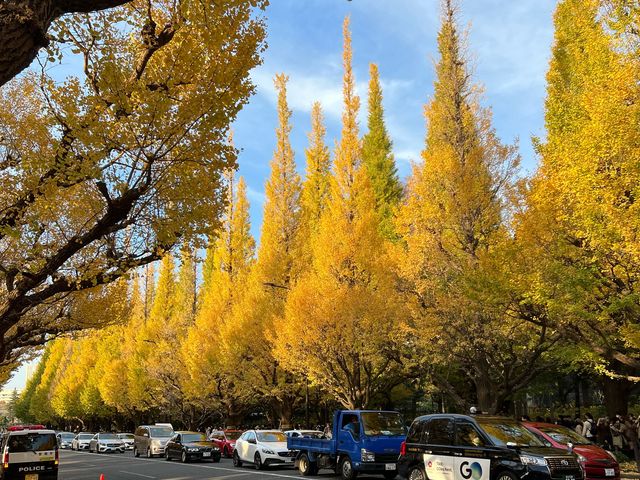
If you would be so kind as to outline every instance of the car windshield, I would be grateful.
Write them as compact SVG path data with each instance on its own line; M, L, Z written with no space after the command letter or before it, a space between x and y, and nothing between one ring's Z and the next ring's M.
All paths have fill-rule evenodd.
M507 444L513 444L516 446L544 446L544 444L532 433L519 423L507 421L484 421L477 419L478 423L496 445L507 446Z
M72 439L76 436L72 433L61 433L60 436L63 439Z
M261 442L286 442L287 437L282 432L274 431L272 432L256 432L257 440Z
M55 450L57 446L57 441L54 433L48 434L27 433L29 434L11 435L8 441L9 452L13 453L30 452L35 451L37 452Z
M195 433L191 434L183 434L182 437L182 441L183 443L196 442L205 441L207 440L205 435L201 433Z
M79 434L78 437L79 440L85 440L93 438L93 434Z
M382 435L389 436L395 436L404 435L405 432L402 419L398 413L392 412L366 412L361 414L365 435L370 436L378 436Z
M115 434L109 433L102 433L98 435L101 440L105 440L118 439L118 438Z
M553 439L555 441L561 444L573 443L575 445L586 445L591 444L591 442L571 429L560 426L539 426L534 428L536 428Z
M237 440L240 436L243 433L240 431L234 431L230 432L225 432L224 434L227 440Z
M150 436L153 437L170 437L173 435L173 431L171 428L167 427L150 427Z
M118 437L122 439L134 439L134 435L132 434L126 433L124 434L118 434Z

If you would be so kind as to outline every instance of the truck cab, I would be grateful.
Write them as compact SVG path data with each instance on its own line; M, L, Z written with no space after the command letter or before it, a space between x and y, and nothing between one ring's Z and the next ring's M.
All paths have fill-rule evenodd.
M345 480L354 480L360 472L370 474L379 474L387 478L394 478L396 474L396 464L401 444L405 438L405 430L402 418L398 412L366 410L342 410L335 412L331 439L301 438L288 438L288 449L297 450L296 465L302 475L312 475L322 468L334 469Z

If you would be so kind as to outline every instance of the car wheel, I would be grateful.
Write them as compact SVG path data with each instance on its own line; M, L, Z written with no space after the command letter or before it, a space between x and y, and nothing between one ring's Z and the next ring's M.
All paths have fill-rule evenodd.
M242 467L242 462L236 450L233 453L233 463L234 467Z
M423 468L422 466L416 466L412 468L411 468L408 475L408 480L427 480L426 473Z
M171 459L168 448L165 448L165 459L166 461L170 461Z
M182 464L183 463L187 463L188 461L187 453L184 451L183 450L181 457Z
M263 466L260 454L257 451L254 456L254 465L256 470L262 470L263 468Z
M153 456L151 452L150 447L148 447L146 453L146 457L150 459L150 458L154 457Z
M298 466L300 474L303 476L315 475L317 472L317 465L315 462L311 462L307 454L303 452L298 459Z
M498 480L518 480L518 477L509 471L503 471L498 474L497 479Z
M339 469L339 473L342 479L343 480L355 480L357 477L357 472L353 468L352 462L348 456L344 456L340 462Z
M133 451L134 458L135 457L139 457L139 450L138 452L137 447L134 446Z

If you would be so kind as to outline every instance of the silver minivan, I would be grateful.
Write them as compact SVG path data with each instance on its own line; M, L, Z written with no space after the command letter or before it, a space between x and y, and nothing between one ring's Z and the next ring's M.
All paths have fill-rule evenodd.
M140 426L135 430L134 437L134 443L133 452L135 457L138 457L142 454L149 458L156 456L163 456L166 444L174 434L173 427L169 424L156 424L154 425L144 425Z

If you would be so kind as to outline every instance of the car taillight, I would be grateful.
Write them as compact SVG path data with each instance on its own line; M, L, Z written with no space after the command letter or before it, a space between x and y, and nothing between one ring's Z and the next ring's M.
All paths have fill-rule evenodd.
M55 451L55 465L59 465L59 451L57 448Z
M401 444L400 449L400 456L405 456L406 454L406 443L404 440Z
M6 470L9 466L9 453L7 452L5 452L3 456L3 465Z

